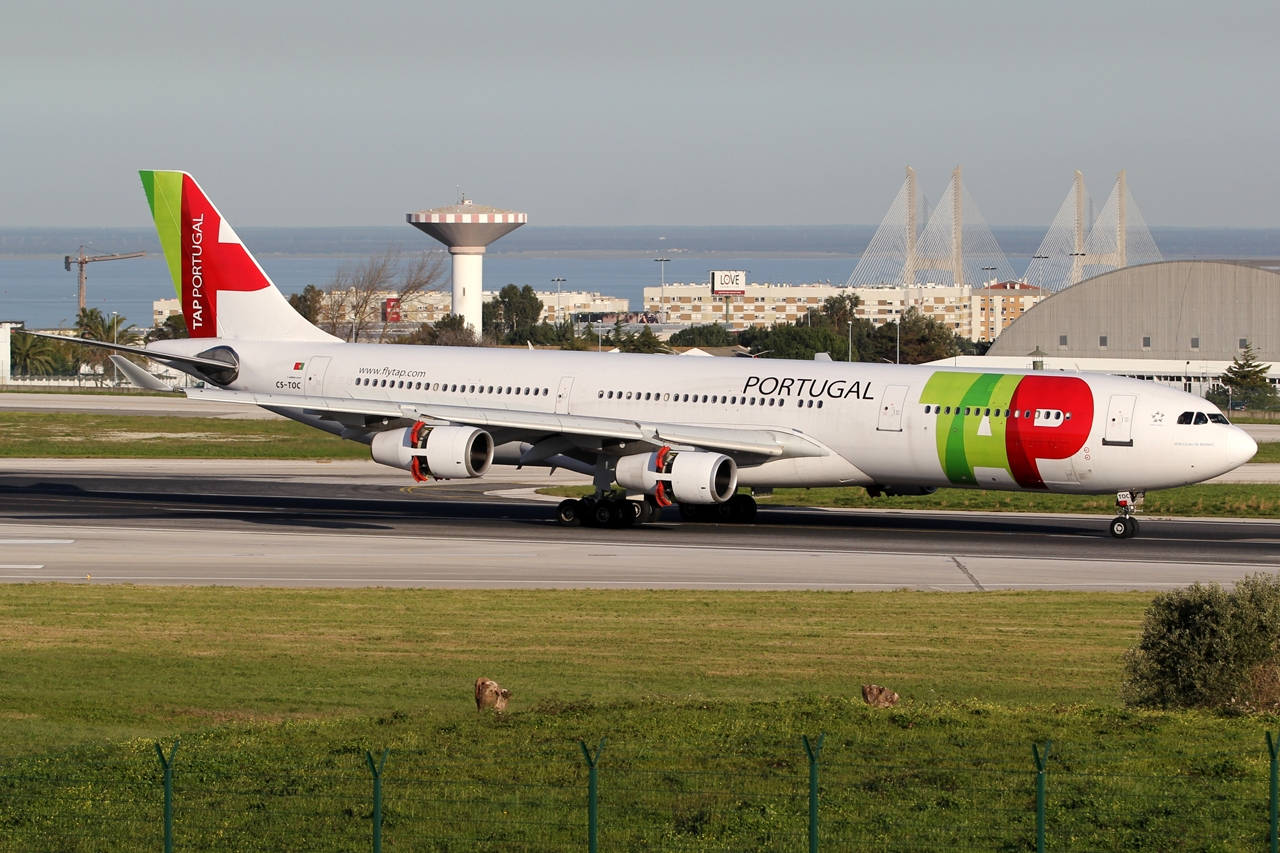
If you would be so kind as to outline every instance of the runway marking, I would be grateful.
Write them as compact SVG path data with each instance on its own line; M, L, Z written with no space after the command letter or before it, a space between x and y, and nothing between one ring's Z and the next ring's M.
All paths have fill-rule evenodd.
M39 570L44 568L44 564L20 565L6 565L0 564L0 569L5 570L26 570L30 571Z
M74 539L0 539L0 545L39 545L62 544L72 544L77 541Z
M952 556L951 560L979 591L986 591L982 585L969 569L954 556Z

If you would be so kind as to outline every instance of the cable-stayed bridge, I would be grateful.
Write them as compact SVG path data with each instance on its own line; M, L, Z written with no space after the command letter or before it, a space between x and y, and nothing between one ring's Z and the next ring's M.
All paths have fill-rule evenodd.
M1120 172L1101 212L1090 226L1085 213L1091 208L1083 174L1076 170L1072 187L1059 209L1046 235L1031 261L1025 277L1027 283L1055 292L1091 277L1126 266L1161 261L1162 257L1128 187L1125 170Z
M992 281L1007 281L1016 278L1011 265L963 184L961 167L956 167L941 199L921 231L919 224L921 206L915 170L908 166L902 186L845 285L853 287L941 285L948 286L973 286ZM1097 274L1123 266L1162 259L1129 191L1123 170L1098 219L1089 224L1085 212L1090 209L1082 174L1076 171L1074 184L1023 278L1028 283L1053 292Z

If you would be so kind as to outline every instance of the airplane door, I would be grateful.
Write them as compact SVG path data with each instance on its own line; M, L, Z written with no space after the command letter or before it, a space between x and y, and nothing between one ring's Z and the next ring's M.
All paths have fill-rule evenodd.
M1114 395L1109 399L1107 419L1104 431L1103 444L1111 446L1133 446L1132 433L1132 419L1136 401L1136 395Z
M307 360L304 382L304 394L319 397L324 396L323 390L325 374L332 358L325 356L317 356Z
M908 390L907 386L896 385L886 387L881 396L881 405L877 430L882 431L902 431L903 404Z
M560 414L569 414L569 406L570 392L574 379L573 377L562 377L559 386L557 393L555 409L555 413Z

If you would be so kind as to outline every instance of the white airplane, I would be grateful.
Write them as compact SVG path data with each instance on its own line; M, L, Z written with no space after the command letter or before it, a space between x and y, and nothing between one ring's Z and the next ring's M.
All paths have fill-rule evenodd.
M685 519L748 522L755 517L756 501L739 488L863 486L873 495L926 494L940 487L1117 495L1118 514L1109 528L1115 538L1131 538L1145 491L1199 482L1231 470L1255 455L1256 443L1203 398L1147 382L1103 375L847 363L346 343L316 328L295 312L190 175L172 171L142 171L141 176L191 337L153 342L144 348L94 342L114 350L141 354L205 381L202 388L184 389L188 397L260 406L314 427L369 445L374 461L408 471L416 480L482 477L493 463L566 468L594 476L595 495L559 504L559 521L614 527L654 520L665 507L676 503ZM150 388L168 387L120 355L111 357L133 383Z

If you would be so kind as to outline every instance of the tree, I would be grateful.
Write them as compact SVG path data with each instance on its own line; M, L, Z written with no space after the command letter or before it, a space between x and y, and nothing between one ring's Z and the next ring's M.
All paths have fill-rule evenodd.
M164 322L151 330L144 339L148 342L159 340L181 339L189 337L188 331L184 316L179 313L169 315Z
M325 296L324 291L312 284L307 284L301 293L293 294L288 297L289 305L310 323L319 324Z
M389 339L393 326L383 315L382 306L385 299L394 298L404 305L416 295L437 288L443 280L444 257L442 252L424 252L404 263L398 250L389 249L381 255L369 258L354 267L342 267L322 292L309 285L301 293L290 297L290 304L311 322L328 332L350 341L372 338L376 328L376 340L381 343Z
M814 327L779 324L770 329L748 328L739 333L739 343L764 357L812 360L817 352L826 352L834 355L843 354L847 351L846 336L836 334L827 324Z
M479 342L473 330L467 326L463 317L459 315L446 315L434 324L423 323L416 331L397 339L396 343L443 346L478 346Z
M620 349L624 352L641 353L658 353L667 352L667 348L646 324L639 334L626 335L620 345Z
M848 293L841 293L826 298L823 303L821 313L836 330L846 328L850 321L857 321L856 309L861 305L861 300L856 294Z
M126 325L126 318L114 311L108 319L98 308L86 308L81 310L77 316L75 328L77 337L93 340L131 345L137 345L141 340L141 333L131 324ZM80 356L80 362L95 368L95 372L105 374L110 352L97 348L87 348Z
M1277 392L1266 376L1270 366L1258 361L1251 345L1247 345L1222 375L1222 383L1229 391L1232 402L1240 402L1251 408L1269 408L1277 405Z
M16 330L11 336L10 352L12 371L16 375L49 375L54 373L59 364L60 360L56 342L49 339L25 333L21 330Z
M417 295L443 286L444 255L440 250L421 253L410 260L399 274L398 282L394 287L395 297L402 308ZM384 318L378 341L385 342L389 333L390 323ZM396 257L396 267L400 265Z
M876 329L875 342L877 358L892 361L898 360L905 364L917 364L946 358L959 354L955 333L937 319L925 315L913 306L900 319L901 333L899 338L899 324L885 324Z
M669 338L669 344L673 346L690 347L722 347L734 345L736 340L734 333L721 324L713 323L690 326L675 333Z
M1139 644L1127 652L1124 694L1130 705L1167 708L1196 707L1275 711L1280 704L1280 578L1259 573L1238 581L1230 592L1215 584L1197 584L1158 595L1146 611Z
M530 285L519 287L510 283L501 289L496 297L485 303L482 308L482 328L495 330L495 336L499 343L523 343L533 339L533 329L537 325L543 309L542 301Z

